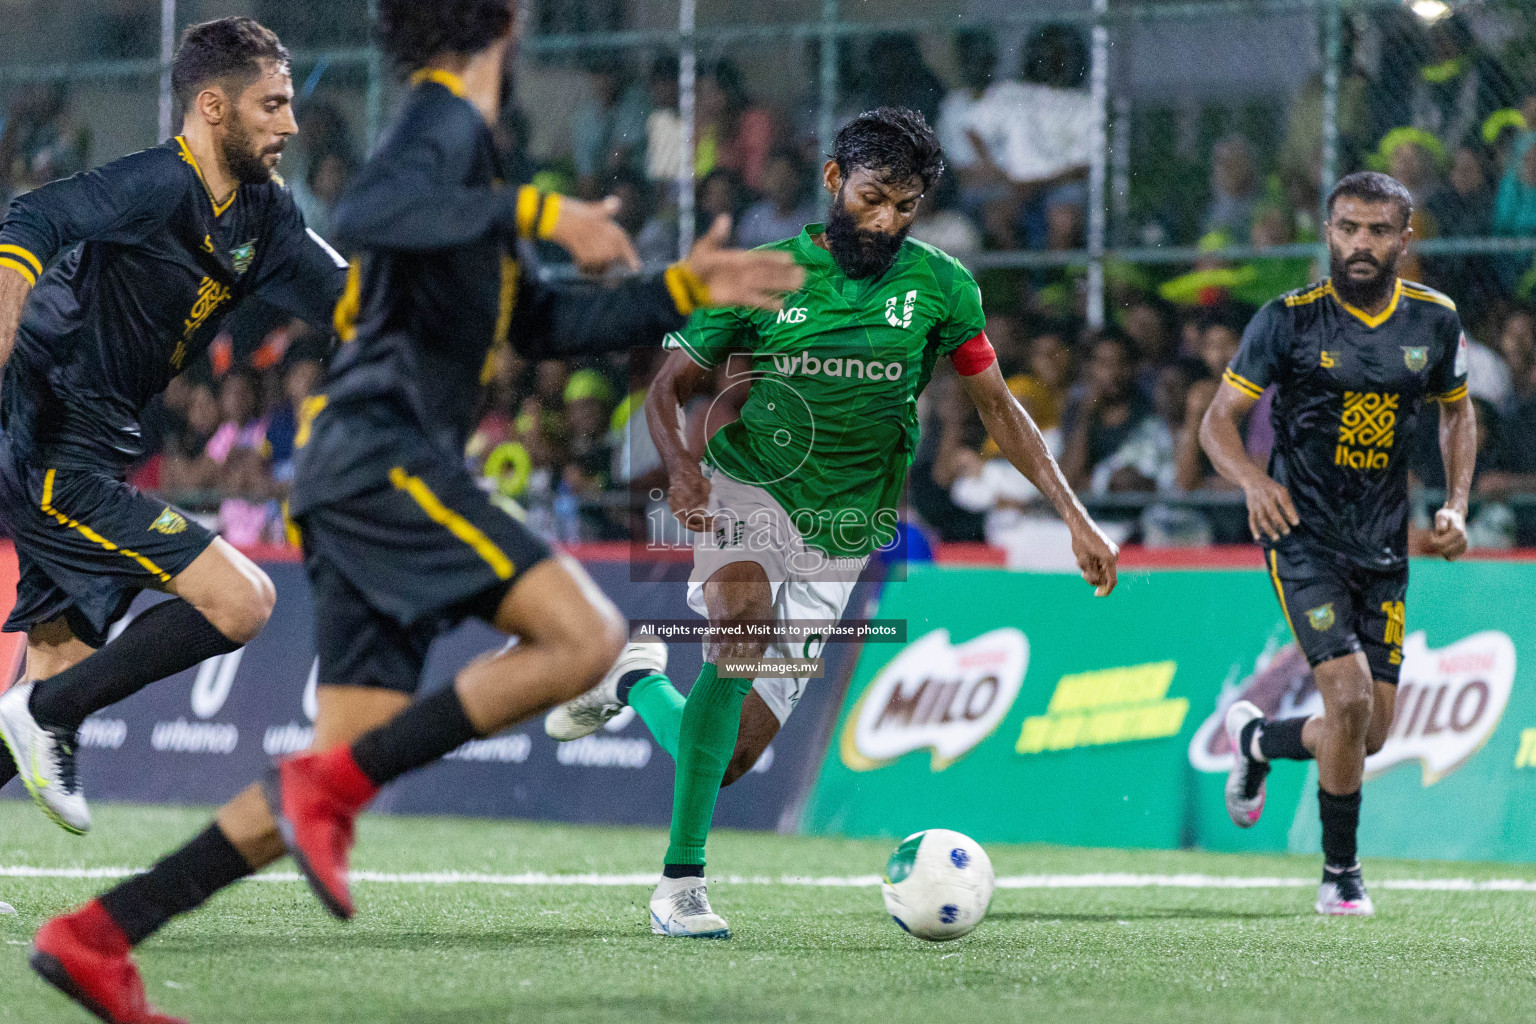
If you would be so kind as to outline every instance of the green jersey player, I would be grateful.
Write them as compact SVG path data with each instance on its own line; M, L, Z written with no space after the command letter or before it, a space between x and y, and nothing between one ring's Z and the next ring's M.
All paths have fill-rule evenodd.
M1078 503L1029 417L1007 390L988 339L977 284L958 261L907 236L921 200L944 170L937 138L919 113L884 108L860 115L839 132L823 181L833 198L828 220L770 248L790 253L805 270L805 283L776 313L724 308L694 315L684 330L667 338L674 351L652 385L646 405L651 433L669 473L671 510L695 535L689 603L726 637L705 643L705 663L685 701L665 675L666 646L642 639L630 644L600 687L550 713L545 728L556 739L575 739L630 705L677 762L670 848L651 905L653 931L669 936L728 937L726 922L710 910L704 880L705 846L718 789L750 769L792 710L807 680L758 676L737 663L769 658L815 658L822 641L802 639L813 623L837 621L870 554L894 540L900 492L918 444L917 400L942 357L951 360L992 438L1014 465L1038 486L1067 522L1081 573L1103 596L1115 586L1117 550ZM744 389L739 418L710 437L701 463L683 444L677 413L694 388L724 362L728 368L727 394ZM779 629L771 638L733 634L728 627L754 622L799 622L800 630Z

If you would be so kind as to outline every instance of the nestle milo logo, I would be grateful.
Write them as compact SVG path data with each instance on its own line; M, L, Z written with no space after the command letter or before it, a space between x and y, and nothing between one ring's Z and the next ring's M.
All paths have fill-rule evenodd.
M931 749L931 770L942 771L976 746L995 730L1017 700L1029 659L1029 642L1022 632L1014 628L999 628L958 645L951 644L948 630L934 630L908 645L870 681L843 729L839 750L844 764L857 771L874 770L910 751Z
M822 358L806 353L789 356L773 355L773 365L776 372L783 375L804 374L830 377L896 381L902 377L903 365L898 361L865 360L851 357L834 357Z

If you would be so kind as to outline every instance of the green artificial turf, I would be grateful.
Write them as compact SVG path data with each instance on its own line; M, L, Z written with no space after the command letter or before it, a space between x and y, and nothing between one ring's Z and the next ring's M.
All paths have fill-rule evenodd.
M1536 893L1374 891L1379 915L1370 921L1321 920L1311 912L1311 889L999 889L987 922L959 943L926 944L906 936L886 917L876 888L713 883L711 899L736 933L730 942L667 941L648 934L645 885L598 887L358 883L356 921L344 925L326 917L301 883L244 883L144 944L139 956L153 1002L194 1022L508 1022L845 1021L887 1024L939 1021L1352 1024L1529 1020L1536 997ZM371 817L363 825L354 866L379 871L626 873L654 871L667 842L663 831L445 819ZM64 835L26 803L0 801L0 867L142 867L204 825L206 811L99 805L95 833L84 839ZM19 910L0 921L0 1022L90 1021L33 975L24 963L30 934L43 920L86 899L108 882L0 877L0 896ZM995 845L989 849L999 875L1106 872L1312 877L1316 859ZM891 844L721 832L711 840L711 875L834 876L878 874ZM1536 867L1366 861L1367 879L1536 878Z

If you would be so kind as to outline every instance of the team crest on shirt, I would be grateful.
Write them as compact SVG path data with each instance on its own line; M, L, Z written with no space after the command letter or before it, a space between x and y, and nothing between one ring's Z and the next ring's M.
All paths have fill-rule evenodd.
M1332 628L1335 623L1335 612L1331 602L1318 607L1308 610L1307 614L1310 626L1316 631L1324 632Z
M1405 364L1410 371L1416 373L1425 369L1428 360L1426 347L1414 347L1402 346Z
M237 276L242 276L249 268L254 258L254 250L255 240L253 239L229 251L234 270Z
M148 530L166 535L172 535L177 534L185 530L187 526L187 521L183 516L167 506L156 520L150 526Z
M885 317L891 326L899 328L909 328L912 324L918 293L915 289L907 292L905 296L892 296L886 301L885 310Z

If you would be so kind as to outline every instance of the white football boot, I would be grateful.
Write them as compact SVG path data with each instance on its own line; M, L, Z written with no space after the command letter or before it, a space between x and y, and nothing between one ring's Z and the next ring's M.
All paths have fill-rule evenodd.
M1264 718L1263 712L1251 702L1241 699L1226 711L1225 722L1227 733L1234 747L1234 761L1225 786L1225 804L1231 819L1239 828L1250 828L1259 821L1265 801L1265 781L1271 767L1268 762L1254 759L1248 750L1237 749L1242 731L1252 720Z
M47 727L36 721L28 706L34 684L27 683L12 687L0 697L0 735L15 761L19 776L36 803L53 821L72 834L84 834L91 829L91 814L79 786L76 768L76 739L74 733Z
M653 934L675 937L730 939L728 923L712 911L708 900L706 883L702 877L691 876L680 878L662 878L652 895L649 905Z
M1334 916L1371 917L1374 913L1373 903L1365 888L1359 862L1350 868L1341 870L1325 865L1323 879L1318 891L1315 909L1318 914Z
M544 726L547 736L562 742L574 740L591 734L620 713L626 705L620 701L617 691L618 684L626 674L639 670L648 670L649 674L663 674L668 662L667 645L647 635L634 637L625 647L613 666L598 684L584 694L554 708L546 716Z

